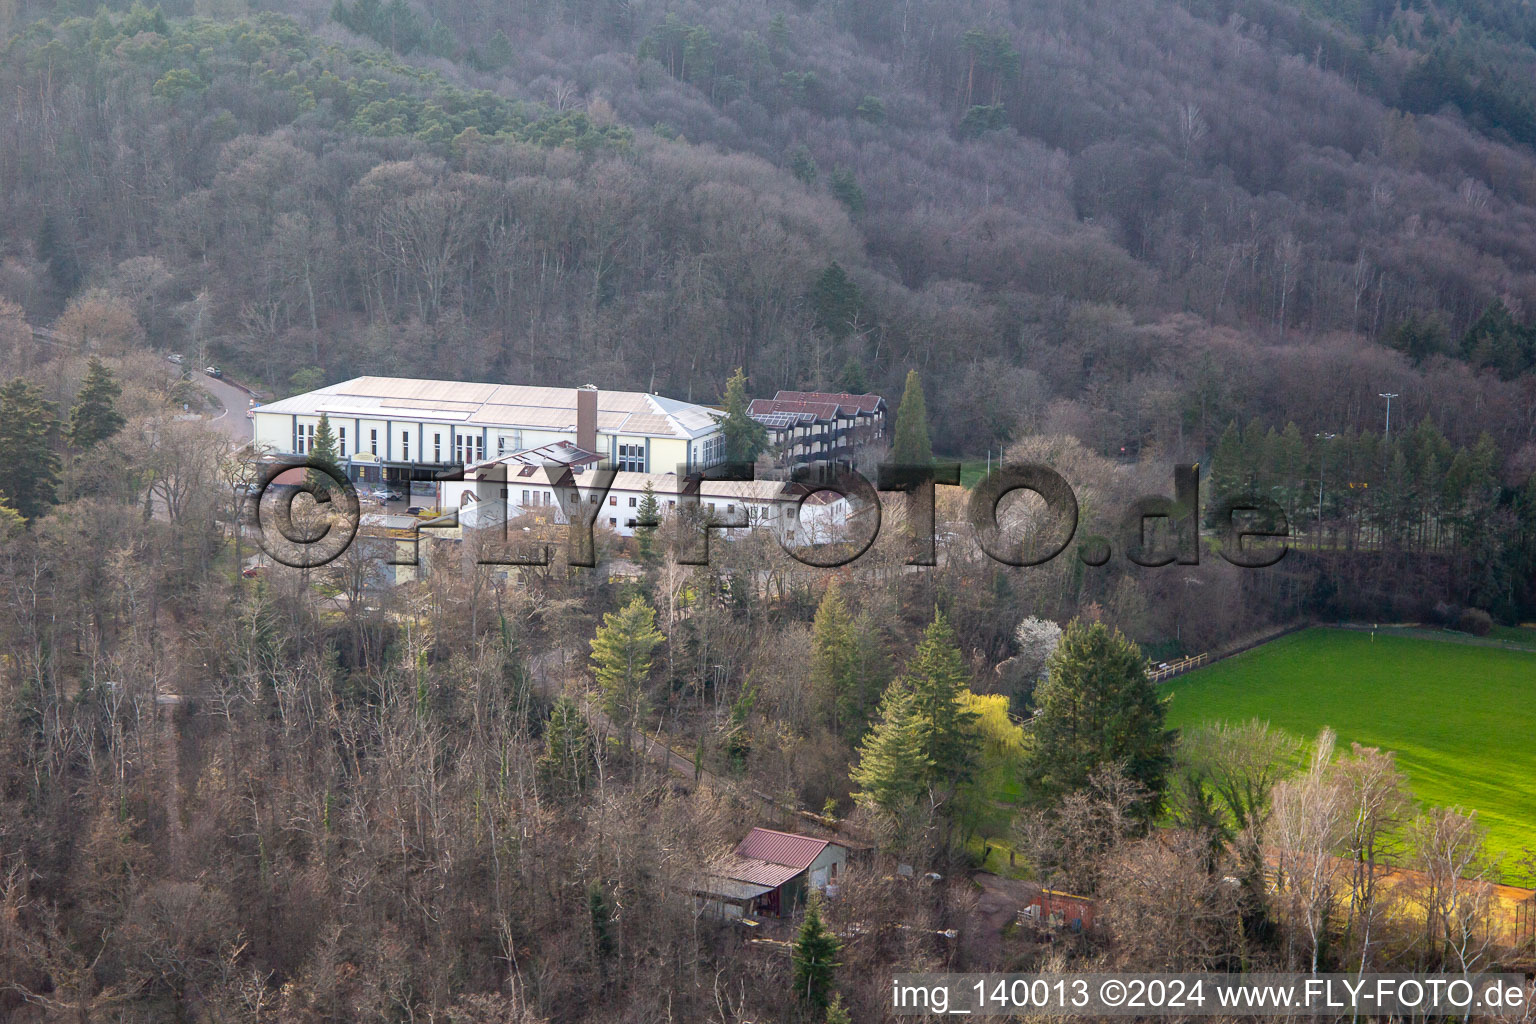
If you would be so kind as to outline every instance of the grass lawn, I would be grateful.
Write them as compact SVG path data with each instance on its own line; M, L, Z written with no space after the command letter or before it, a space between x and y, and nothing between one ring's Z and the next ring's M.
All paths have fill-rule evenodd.
M1529 626L1503 626L1495 625L1487 638L1510 643L1516 643L1536 648L1536 629Z
M1308 741L1325 725L1334 728L1345 751L1351 741L1395 751L1417 799L1426 803L1476 809L1492 852L1506 854L1506 873L1522 847L1536 845L1536 654L1425 639L1319 628L1303 631L1174 680L1168 687L1170 724L1183 727L1214 720L1240 721L1257 717Z
M951 463L960 462L961 468L961 486L966 489L973 488L986 474L988 463L986 456L973 457L935 456L935 461L940 463L947 462ZM998 452L993 452L991 459L992 468L997 468L1000 456Z

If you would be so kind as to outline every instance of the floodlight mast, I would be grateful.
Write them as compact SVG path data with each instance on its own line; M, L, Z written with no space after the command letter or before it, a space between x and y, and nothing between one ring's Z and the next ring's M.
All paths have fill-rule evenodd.
M1378 397L1384 398L1387 402L1386 415L1386 424L1384 440L1390 440L1391 408L1391 401L1400 396L1396 393L1379 393Z
M1321 533L1321 525L1323 516L1324 479L1325 457L1326 447L1319 445L1319 493L1317 518L1319 533ZM1321 432L1314 435L1316 439L1323 441L1331 441L1338 435L1330 432Z

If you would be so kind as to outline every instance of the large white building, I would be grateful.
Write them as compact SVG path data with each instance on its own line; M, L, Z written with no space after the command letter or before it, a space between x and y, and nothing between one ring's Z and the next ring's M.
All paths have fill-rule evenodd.
M619 471L639 473L685 471L712 466L724 460L724 440L717 413L705 407L644 393L462 382L364 376L255 408L255 442L269 451L301 455L312 449L321 414L326 415L337 440L338 454L354 479L375 483L405 483L412 466L426 464L471 464L565 440L604 458Z
M617 472L605 494L598 491L585 467L577 467L563 488L553 485L543 465L564 464L564 459L551 458L537 466L517 452L500 463L507 468L499 473L494 462L467 470L465 480L438 483L436 506L445 513L457 512L459 524L468 529L496 528L523 515L547 513L552 522L566 524L577 509L568 502L601 505L595 514L583 509L596 526L605 526L621 537L634 537L639 526L640 509L648 487L655 496L662 521L678 513L682 501L675 473ZM703 480L697 489L699 510L716 521L752 530L769 530L785 544L827 543L842 537L852 510L847 500L828 492L808 494L809 488L772 480L739 481Z

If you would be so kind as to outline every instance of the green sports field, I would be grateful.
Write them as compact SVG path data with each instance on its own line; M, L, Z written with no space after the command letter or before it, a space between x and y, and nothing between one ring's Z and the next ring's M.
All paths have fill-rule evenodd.
M1262 719L1308 740L1324 725L1333 727L1344 750L1351 741L1395 751L1417 797L1425 803L1473 808L1488 831L1491 851L1515 857L1525 845L1536 848L1536 654L1434 640L1319 628L1296 633L1175 680L1168 685L1170 724L1183 727L1214 720Z

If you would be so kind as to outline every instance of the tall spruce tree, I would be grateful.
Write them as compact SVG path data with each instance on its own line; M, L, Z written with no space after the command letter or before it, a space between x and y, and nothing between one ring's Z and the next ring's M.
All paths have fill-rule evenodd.
M897 412L894 431L892 456L895 464L902 466L926 466L932 463L932 449L929 437L925 399L920 377L915 369L908 372L902 399Z
M337 441L327 415L322 412L316 428L312 447L308 453L308 457L327 467L339 476L342 475L338 459ZM335 480L319 470L311 469L307 475L309 485L317 494L322 491L329 492L337 487Z
M979 742L976 714L969 707L968 675L953 630L940 612L928 627L912 658L904 668L900 681L913 696L914 709L922 725L923 753L932 764L930 781L938 786L951 787L970 781L976 767Z
M834 580L827 588L817 609L813 622L810 677L812 688L822 706L828 709L830 724L834 732L841 733L849 724L849 704L857 682L858 668L855 660L858 654L852 617L842 597L839 585Z
M1095 768L1117 762L1127 777L1145 787L1155 797L1162 793L1177 734L1165 728L1165 708L1147 674L1144 660L1137 644L1102 624L1075 620L1066 628L1049 664L1049 676L1036 690L1037 713L1029 738L1023 774L1035 800L1051 806L1063 796L1084 786ZM1149 815L1155 810L1155 799L1142 809Z
M544 733L545 751L539 762L539 768L551 785L561 791L579 791L584 785L592 759L592 747L586 723L577 704L569 697L561 694L552 707Z
M115 405L122 392L112 373L98 358L92 357L71 413L67 436L70 445L80 451L85 451L116 434L123 427L125 420Z
M799 999L820 1011L825 1011L831 997L840 942L825 926L821 917L819 895L813 890L809 898L805 917L799 930L792 952L794 988Z
M849 775L855 787L854 798L859 803L879 810L891 818L900 819L913 807L927 790L927 781L932 774L932 762L924 752L924 727L917 713L913 694L898 681L888 689L882 702L879 721L860 743L857 763Z
M645 568L652 568L660 561L655 537L660 523L660 505L652 485L648 480L637 508L637 525L635 533L640 561Z
M820 276L810 292L810 299L816 325L836 340L842 340L852 332L861 306L861 297L857 287L838 262L833 261Z
M616 613L607 613L591 644L591 656L595 675L603 696L604 709L622 732L627 749L629 742L629 730L643 709L645 686L649 677L654 649L664 638L655 626L653 608L642 598L637 596Z
M751 417L748 412L747 379L742 369L738 368L727 382L724 404L725 414L721 422L727 460L733 462L754 462L768 445L767 429Z
M55 407L44 399L41 389L21 378L15 378L0 389L0 496L17 512L28 520L37 518L57 501L57 479L59 460L53 446L53 437L58 427Z
M853 688L850 694L846 713L851 736L866 730L877 712L883 694L891 679L890 657L882 621L869 609L865 609L854 622L853 631L855 646L853 665L854 671Z

